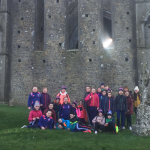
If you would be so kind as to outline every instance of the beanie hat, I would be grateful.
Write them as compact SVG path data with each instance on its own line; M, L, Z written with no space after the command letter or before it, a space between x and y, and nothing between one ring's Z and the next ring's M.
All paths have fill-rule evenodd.
M108 87L108 91L111 91L110 87L109 89Z
M73 102L71 103L74 104L77 106L77 101L75 101Z
M104 89L101 90L102 92L107 90Z
M101 82L101 86L106 84L102 83Z
M66 89L66 86L62 86L62 89Z
M107 112L107 116L110 116L108 115L112 116L112 111L111 110Z
M135 92L135 90L139 91L139 89L137 85L134 89Z
M123 88L121 87L120 86L119 91L123 91Z
M104 110L100 109L99 108L98 113L103 113L103 111Z
M58 96L55 98L60 100L60 97Z
M39 106L40 106L40 103L39 102L35 102L34 107Z
M75 114L73 110L70 110L70 114L76 115Z

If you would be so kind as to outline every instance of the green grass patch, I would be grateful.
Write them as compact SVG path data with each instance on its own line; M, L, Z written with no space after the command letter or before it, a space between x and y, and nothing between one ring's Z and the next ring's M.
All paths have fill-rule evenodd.
M150 146L150 138L148 137L140 137L133 135L129 129L126 129L122 132L120 132L116 135L115 135L111 133L107 133L103 132L96 135L93 133L76 133L68 131L55 130L25 129L21 129L21 126L29 124L28 123L28 116L29 112L26 107L20 106L9 107L5 105L0 105L0 150L51 150L49 149L58 150L113 150L148 150ZM135 121L135 115L133 115L132 118L132 123L136 122Z

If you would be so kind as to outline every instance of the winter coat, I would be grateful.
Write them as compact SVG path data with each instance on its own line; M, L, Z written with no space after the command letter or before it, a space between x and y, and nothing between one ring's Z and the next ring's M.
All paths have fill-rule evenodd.
M55 100L53 103L53 106L54 104L53 108L55 111L55 113L58 113L60 109L61 104L59 103L61 102L58 103L57 104Z
M51 110L48 108L44 110L43 115L47 115L46 114L48 110L52 111L52 116L51 116L55 122L56 124L56 115L54 109Z
M99 108L103 110L104 114L105 112L105 103L107 98L106 94L105 96L102 95L99 100L100 105Z
M83 106L85 110L87 107L87 102L85 101L83 101ZM84 100L90 93L90 92L86 92L84 95Z
M106 119L106 123L109 123L107 124L111 123L115 123L115 118L113 117L109 119L107 117Z
M78 109L80 109L81 116L77 118L84 118L86 122L87 120L87 113L83 106L84 105L80 105L79 104Z
M90 93L85 99L85 101L89 101L89 106L91 106L99 108L99 98L97 94L95 93L96 94ZM91 95L91 100L90 98Z
M101 116L103 117L97 116L92 120L92 122L93 124L97 122L101 125L104 125L105 123L105 117Z
M126 113L127 111L127 98L123 95L117 95L115 101L115 105L116 111L119 110L125 110Z
M114 98L112 96L111 98L107 97L105 101L105 106L104 111L105 115L110 109L112 112L113 114L115 111L115 107L114 109L115 105Z
M38 125L41 127L39 128L44 127L46 130L46 128L53 129L54 125L54 121L51 116L50 118L45 115L41 116L41 117L38 123Z
M134 107L138 107L140 104L141 96L142 95L138 93L140 92L136 93L138 94L134 93Z
M36 100L37 101L41 104L43 104L43 99L40 93L41 92L35 92L37 93L31 92L33 93L30 93L28 100L28 107L30 107L32 105L33 108Z
M49 94L45 93L42 93L43 102L43 106L40 107L45 108L47 108L51 102L51 98Z
M61 105L59 113L59 118L62 118L66 120L69 120L70 116L70 111L72 108L72 106L71 105L67 103L68 104L65 104Z
M33 121L33 117L34 118L40 117L39 118L42 116L42 112L40 110L36 111L37 110L33 110L31 111L30 111L28 119L29 121L29 123Z
M56 125L56 129L61 129L57 127L59 126L57 125L61 124L62 125L64 129L68 130L70 127L70 122L71 121L67 120L62 119L62 123L57 123Z
M68 99L68 103L70 103L70 99L68 94L66 93L68 92L63 93L60 91L61 92L56 95L60 97L60 104L62 105L64 102L64 97L67 97Z
M129 115L132 115L133 113L133 104L132 99L129 95L127 98L127 105L128 109L126 109L130 111L126 111L128 112L125 114Z

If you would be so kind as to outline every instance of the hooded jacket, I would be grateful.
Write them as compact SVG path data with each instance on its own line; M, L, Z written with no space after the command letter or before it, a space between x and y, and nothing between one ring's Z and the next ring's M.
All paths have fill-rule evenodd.
M115 102L113 97L109 98L108 96L105 101L105 105L104 112L105 114L109 111L111 110L114 114L115 110Z
M126 111L128 112L125 114L129 115L132 115L133 113L133 104L132 99L129 95L127 98L127 105L128 109L126 109L130 111Z
M56 124L56 115L54 109L52 109L52 110L48 108L44 110L43 115L46 115L46 113L48 110L52 111L52 116L51 116L55 122Z
M66 93L68 92L63 93L60 91L61 92L56 95L60 97L60 104L62 105L64 102L64 97L67 97L68 99L68 103L70 103L70 99L68 94Z
M107 97L106 95L104 96L102 95L99 100L100 106L99 108L103 110L104 114L105 112L105 105Z
M96 116L92 121L93 124L98 121L98 122L100 125L104 125L105 123L105 117L104 116L100 117L101 116Z

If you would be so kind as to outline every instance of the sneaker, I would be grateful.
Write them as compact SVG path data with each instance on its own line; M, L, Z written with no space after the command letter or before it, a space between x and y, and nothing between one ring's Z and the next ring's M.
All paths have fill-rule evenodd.
M95 131L95 135L96 134L99 132Z
M132 130L132 127L130 125L129 130Z
M25 125L20 128L27 128L27 126Z
M122 128L123 129L125 129L124 125Z
M91 134L91 130L87 130L89 134L90 132Z

